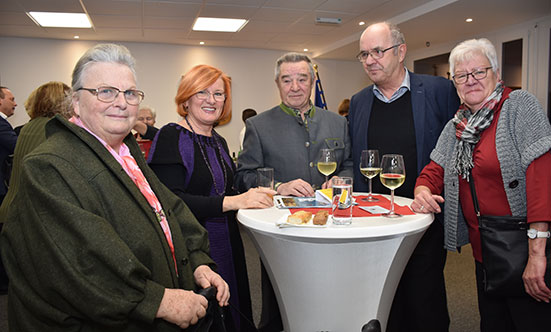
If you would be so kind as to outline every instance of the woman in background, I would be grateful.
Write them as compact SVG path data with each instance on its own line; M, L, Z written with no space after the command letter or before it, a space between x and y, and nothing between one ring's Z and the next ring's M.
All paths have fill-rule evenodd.
M31 93L25 103L25 107L27 112L30 117L30 121L23 126L19 134L14 154L13 164L8 191L6 196L0 208L0 221L5 221L7 209L11 204L19 186L22 161L25 156L46 140L45 127L47 122L54 116L58 114L68 119L72 114L71 107L71 88L62 82L51 81L40 86Z
M254 188L242 194L237 194L233 187L235 167L229 154L226 140L214 130L215 125L231 118L231 79L219 69L206 65L197 65L182 77L175 99L178 113L184 118L179 123L171 123L161 128L152 145L148 161L150 166L164 184L185 201L200 222L208 231L211 256L218 266L218 271L229 285L232 296L230 303L242 313L249 322L242 320L237 310L231 310L231 315L227 315L227 329L237 331L254 331L247 273L243 246L236 218L236 210L243 208L266 208L274 205L271 196L276 192L266 188Z

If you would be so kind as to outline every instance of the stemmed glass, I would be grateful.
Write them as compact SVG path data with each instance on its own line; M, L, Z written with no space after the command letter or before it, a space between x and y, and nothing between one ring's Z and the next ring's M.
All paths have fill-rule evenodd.
M320 149L320 156L317 163L317 167L319 172L325 175L325 182L327 182L329 175L336 171L337 164L335 154L333 149Z
M364 150L361 152L360 169L361 174L365 176L368 180L369 184L369 192L367 197L362 198L362 201L373 202L380 201L372 195L372 179L380 173L381 169L379 158L379 154L378 150Z
M405 167L403 157L402 155L394 154L387 154L383 155L381 164L382 170L380 176L381 183L386 187L391 190L391 210L387 213L383 214L383 216L391 218L399 217L403 216L395 212L394 207L394 190L399 187L404 183L405 179Z

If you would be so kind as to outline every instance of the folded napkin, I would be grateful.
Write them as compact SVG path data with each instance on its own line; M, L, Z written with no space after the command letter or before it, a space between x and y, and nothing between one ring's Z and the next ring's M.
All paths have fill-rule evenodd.
M365 195L360 195L355 197L354 195L355 201L358 205L353 206L353 217L365 217L380 216L383 214L373 214L360 208L360 206L380 206L386 209L390 209L390 200L383 196L379 195L372 195L380 200L377 202L368 202L362 201L362 198L368 197ZM402 206L395 203L394 205L396 213L404 215L414 215L415 213L411 210L409 206ZM317 208L293 208L293 213L299 210L309 211L310 212L315 213L321 209ZM324 208L327 210L331 213L331 208Z

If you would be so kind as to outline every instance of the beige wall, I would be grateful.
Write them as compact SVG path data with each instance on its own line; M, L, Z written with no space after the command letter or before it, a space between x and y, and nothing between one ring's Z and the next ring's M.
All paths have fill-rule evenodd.
M179 117L175 110L174 98L179 77L196 64L206 63L219 68L232 77L233 99L233 114L231 122L217 129L220 134L226 138L231 152L239 149L238 136L243 124L241 120L241 111L246 108L253 108L260 112L279 104L280 100L274 81L274 61L285 52L263 50L231 48L199 47L163 44L139 43L121 43L127 46L137 60L138 85L147 94L144 103L155 108L157 112L157 125L161 126L169 122L179 121ZM30 92L39 85L51 80L58 80L70 85L72 70L78 58L95 42L42 39L0 37L2 52L0 64L0 74L1 84L11 88L18 104L15 115L8 120L15 126L25 123L28 119L23 104ZM359 63L355 61L314 60L318 65L323 87L330 110L336 111L338 105L342 99L348 98L369 83Z
M518 39L523 39L522 73L516 75L520 77L519 86L535 95L543 106L544 110L548 110L548 88L550 57L550 44L551 16L546 16L541 18L520 24L514 25L500 30L483 32L477 35L469 36L459 40L451 40L447 43L431 45L429 48L425 48L414 51L408 53L406 60L406 66L413 69L413 62L416 60L434 56L450 52L456 45L464 40L472 38L487 38L493 43L496 49L499 65L501 66L502 43ZM502 67L499 71L503 71Z

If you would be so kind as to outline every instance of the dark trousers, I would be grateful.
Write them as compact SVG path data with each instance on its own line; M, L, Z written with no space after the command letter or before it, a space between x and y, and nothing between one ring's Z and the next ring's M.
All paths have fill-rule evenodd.
M260 332L279 332L283 330L283 326L278 304L276 298L275 293L267 272L262 262L261 263L261 276L262 298L262 304L261 315L258 330Z
M443 248L443 227L441 222L435 219L423 236L414 251L403 273L394 298L389 317L387 328L386 332L448 332L450 320L448 312L444 276L444 269L447 253Z
M546 332L551 331L551 325L549 321L551 314L551 304L543 302L538 302L528 295L521 297L512 297L506 298L491 296L485 293L483 285L483 273L482 264L475 261L476 278L478 298L479 311L481 319L481 332L492 332L496 331L503 332Z

